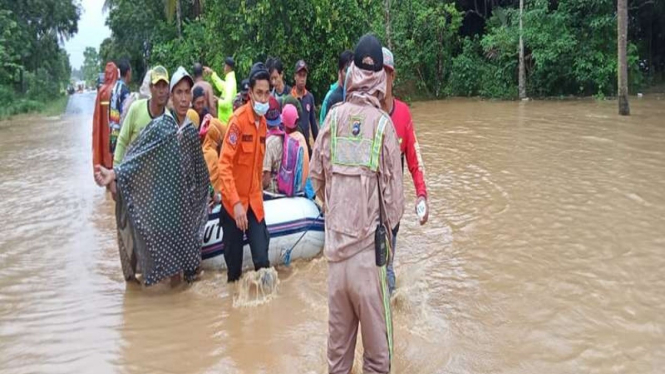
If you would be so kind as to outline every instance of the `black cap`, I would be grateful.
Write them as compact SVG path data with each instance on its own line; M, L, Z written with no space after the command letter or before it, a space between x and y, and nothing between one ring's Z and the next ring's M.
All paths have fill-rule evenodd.
M241 82L241 92L248 92L250 87L249 86L249 79L243 79Z
M256 62L252 67L250 71L249 77L249 81L251 81L253 77L259 73L264 72L269 75L264 63L260 62Z
M295 65L295 73L297 73L302 70L306 70L308 73L308 67L304 60L298 60L296 64Z
M229 67L234 68L234 62L233 58L229 56L230 57L226 57L224 61L226 65L231 66Z
M355 48L354 55L354 64L359 68L366 70L377 72L383 70L383 59L382 46L379 40L373 34L365 34L358 42Z
M205 91L204 91L203 87L199 86L195 86L192 92L193 96L192 100L195 100L200 97L205 95Z

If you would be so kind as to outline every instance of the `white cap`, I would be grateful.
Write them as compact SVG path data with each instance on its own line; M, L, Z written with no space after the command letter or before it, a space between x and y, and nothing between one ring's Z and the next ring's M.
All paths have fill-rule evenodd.
M170 91L172 92L173 88L182 80L185 79L189 80L191 86L193 86L194 82L192 78L188 72L186 71L184 67L180 66L180 68L179 66L173 75L172 75L170 83Z

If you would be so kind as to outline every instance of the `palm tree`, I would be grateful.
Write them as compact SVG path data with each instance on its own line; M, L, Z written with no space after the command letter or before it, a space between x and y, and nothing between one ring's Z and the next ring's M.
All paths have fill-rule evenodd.
M176 16L176 24L178 32L178 36L181 37L182 35L182 13L180 0L164 0L165 9L166 17L169 22L173 20L174 12Z
M387 42L388 47L391 51L392 49L391 30L391 20L390 16L391 0L384 0L385 25L385 35Z
M629 115L630 111L628 99L627 59L627 31L628 25L627 0L618 0L618 9L617 13L618 23L618 95L619 115Z
M182 15L181 0L164 0L166 17L168 21L172 21L175 13L177 23L178 35L181 36L182 34ZM194 17L197 18L203 13L203 7L205 4L205 0L187 0L192 4L194 13Z
M164 10L166 18L169 22L173 21L174 15L176 18L176 24L178 32L178 36L182 36L182 13L181 0L164 0ZM192 3L194 8L194 16L197 17L203 12L204 0L187 0ZM118 0L104 0L103 11L106 12L114 6Z

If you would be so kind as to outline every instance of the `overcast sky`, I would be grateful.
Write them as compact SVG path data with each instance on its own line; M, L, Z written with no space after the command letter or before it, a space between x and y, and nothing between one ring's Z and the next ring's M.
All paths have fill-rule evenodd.
M98 50L100 45L103 40L111 35L109 28L105 25L107 14L102 12L103 0L81 0L81 16L78 25L78 33L71 39L65 42L65 48L70 56L70 63L73 68L80 68L83 62L83 53L86 47L91 46Z

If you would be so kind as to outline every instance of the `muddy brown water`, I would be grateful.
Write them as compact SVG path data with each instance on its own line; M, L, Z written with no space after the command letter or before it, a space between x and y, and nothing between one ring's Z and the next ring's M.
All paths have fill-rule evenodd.
M560 102L485 102L470 100L416 103L412 109L424 157L431 206L430 223L418 227L413 209L413 189L410 176L405 176L408 205L398 240L396 267L399 288L395 300L395 373L663 373L665 362L665 96L649 96L631 101L632 117L616 116L616 103L585 100ZM225 284L225 274L208 272L192 287L146 292L123 281L115 241L113 202L92 181L90 155L92 94L74 94L62 118L24 118L0 124L0 369L1 373L326 373L327 298L325 260L300 262L280 271L280 292L270 303L251 308L232 307L233 289Z

